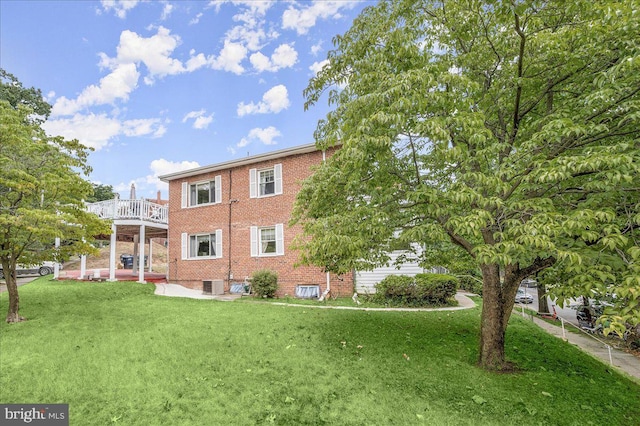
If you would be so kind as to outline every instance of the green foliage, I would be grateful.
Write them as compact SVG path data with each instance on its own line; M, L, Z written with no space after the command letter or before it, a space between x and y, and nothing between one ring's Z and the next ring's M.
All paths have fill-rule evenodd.
M483 274L485 300L488 305L484 326L503 328L512 310L498 301L512 299L520 280L550 268L562 279L552 291L562 298L585 293L593 288L621 295L626 303L616 306L621 318L640 321L640 188L637 183L640 172L640 85L640 1L505 2L483 1L450 2L397 0L381 2L365 9L348 32L334 39L335 48L328 55L329 64L311 80L305 92L307 109L326 97L333 110L319 123L315 135L318 147L341 147L304 185L299 195L292 222L301 224L306 235L298 240L304 261L338 272L384 264L394 232L401 230L400 240L429 244L456 244ZM501 345L505 334L482 331Z
M379 303L384 303L395 306L423 306L442 305L447 304L455 294L459 280L454 276L442 274L419 274L414 277L403 275L396 276L392 275L386 277L376 285L375 301Z
M116 195L115 191L111 185L95 184L94 182L93 187L93 193L85 200L88 202L96 202L114 199Z
M15 268L17 264L36 264L46 260L63 261L76 254L86 254L95 252L92 243L96 235L110 233L110 225L87 212L83 202L92 192L91 184L82 177L92 172L87 162L90 149L75 140L68 141L61 137L47 135L41 127L41 120L34 117L34 113L47 116L48 110L41 104L40 92L34 89L23 89L15 77L2 71L0 110L0 162L2 169L0 176L0 259L7 281L7 286L13 300L6 320L13 321L19 320L17 288L15 284ZM54 240L59 237L63 243L59 249L54 248Z
M459 288L466 291L482 296L482 289L483 285L482 281L478 278L471 275L461 275L457 277L459 281Z
M270 298L274 297L278 287L277 280L278 282L278 277L276 273L272 271L268 270L260 270L253 273L251 280L251 284L253 293L258 297L265 297Z
M46 119L49 115L51 110L51 105L44 101L42 93L40 89L33 88L24 88L21 82L12 74L1 68L0 69L0 100L7 101L15 110L21 105L30 109L42 119Z

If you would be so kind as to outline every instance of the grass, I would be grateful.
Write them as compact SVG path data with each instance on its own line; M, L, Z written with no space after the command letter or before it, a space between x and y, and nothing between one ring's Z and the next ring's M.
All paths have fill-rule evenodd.
M0 402L69 403L71 425L115 424L136 425L284 424L389 425L539 425L634 425L640 420L640 386L613 371L605 365L514 315L507 334L506 355L522 369L516 374L492 374L476 368L480 309L448 312L381 312L319 309L153 296L153 286L133 283L95 283L51 282L44 277L20 288L22 312L30 321L0 327ZM6 312L8 300L6 293L0 294L0 312Z

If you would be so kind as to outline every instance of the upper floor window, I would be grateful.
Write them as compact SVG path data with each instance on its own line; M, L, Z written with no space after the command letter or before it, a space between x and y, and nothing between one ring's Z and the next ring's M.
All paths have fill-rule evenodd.
M277 164L272 167L264 169L250 169L250 198L254 198L263 197L282 194L282 164Z
M259 196L262 196L275 194L275 175L273 169L269 169L267 170L261 170L258 172L259 176Z
M209 204L221 203L221 176L217 176L212 180L192 183L184 182L182 184L182 208L188 207Z

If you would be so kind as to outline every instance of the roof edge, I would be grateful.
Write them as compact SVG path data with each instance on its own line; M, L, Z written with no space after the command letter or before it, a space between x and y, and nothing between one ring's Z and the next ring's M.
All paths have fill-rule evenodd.
M174 180L217 171L242 166L259 162L272 160L274 159L317 151L323 151L317 147L315 143L311 143L269 152L234 160L230 160L225 162L184 170L159 176L159 179L164 182L169 182Z

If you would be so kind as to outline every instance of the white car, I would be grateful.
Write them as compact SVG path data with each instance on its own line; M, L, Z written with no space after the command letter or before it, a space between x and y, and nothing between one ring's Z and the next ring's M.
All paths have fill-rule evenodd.
M519 288L517 291L515 298L515 303L519 303L528 304L533 303L533 297L532 295L527 293L524 289Z
M41 264L37 265L17 265L16 272L16 276L38 275L42 276L54 273L55 262L46 261ZM4 278L4 272L0 264L0 278ZM60 264L60 269L62 269L62 264Z

